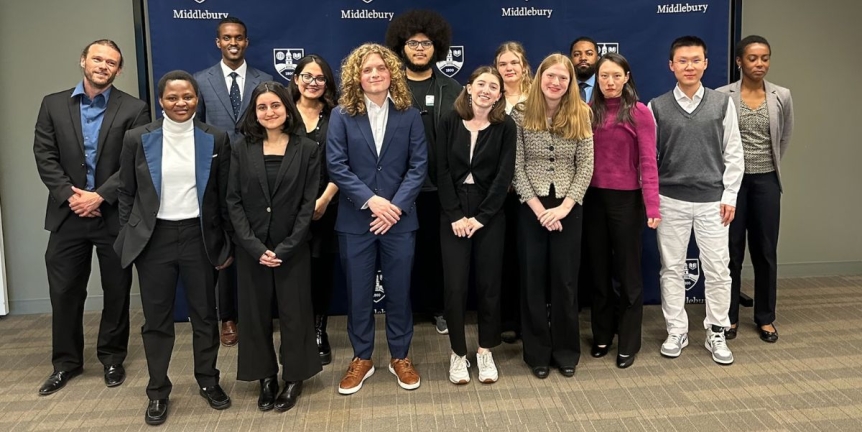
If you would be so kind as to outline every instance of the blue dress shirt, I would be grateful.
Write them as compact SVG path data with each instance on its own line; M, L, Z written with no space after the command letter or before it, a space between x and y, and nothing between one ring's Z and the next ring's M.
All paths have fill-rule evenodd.
M85 162L87 170L86 179L87 179L86 190L91 191L95 191L95 173L98 148L98 139L108 100L112 87L99 94L92 100L84 93L83 80L76 87L72 93L72 97L80 96L80 116L84 145L84 150Z
M596 79L596 74L593 74L591 77L584 81L578 80L578 84L582 83L586 83L586 87L584 87L585 95L585 102L589 103L591 101Z

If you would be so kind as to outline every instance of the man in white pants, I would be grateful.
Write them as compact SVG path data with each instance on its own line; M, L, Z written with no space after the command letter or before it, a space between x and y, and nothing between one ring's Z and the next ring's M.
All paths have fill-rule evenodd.
M730 326L728 314L730 302L731 280L729 273L728 227L734 216L737 195L744 170L743 152L735 106L728 96L703 87L701 79L707 66L707 47L702 39L692 36L684 36L675 40L671 46L669 66L678 81L674 90L652 100L649 105L656 119L660 197L660 210L662 222L657 231L658 245L662 263L661 276L662 309L666 321L668 336L660 349L663 356L677 358L688 344L688 319L685 309L685 293L684 276L687 250L693 226L700 251L700 258L705 276L706 316L703 323L706 333L705 346L716 363L727 365L733 363L733 354L726 344L724 330Z

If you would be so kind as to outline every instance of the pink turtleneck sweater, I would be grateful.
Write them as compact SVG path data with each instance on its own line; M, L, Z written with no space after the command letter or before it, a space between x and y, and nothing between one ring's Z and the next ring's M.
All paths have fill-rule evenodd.
M649 109L638 101L633 111L635 126L625 123L617 123L617 114L620 108L620 98L611 98L606 100L607 108L603 125L594 131L594 171L590 186L598 188L620 190L633 190L642 189L647 218L660 218L659 207L658 180L656 152L656 128L655 121Z

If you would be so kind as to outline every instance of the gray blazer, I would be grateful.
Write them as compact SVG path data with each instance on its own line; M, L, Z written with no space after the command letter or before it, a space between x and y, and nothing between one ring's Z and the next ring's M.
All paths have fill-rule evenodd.
M780 161L788 148L793 128L793 107L791 94L789 89L774 84L764 80L768 114L769 114L770 132L774 164L782 192L783 188L781 181ZM741 81L737 81L717 89L717 91L729 94L737 110L741 107L740 93Z
M228 133L231 143L242 137L239 131L239 124L249 104L249 99L255 88L261 83L273 80L272 76L248 65L245 79L239 116L234 116L224 76L223 77L220 62L211 67L195 73L194 77L199 86L200 94L196 112L196 119Z

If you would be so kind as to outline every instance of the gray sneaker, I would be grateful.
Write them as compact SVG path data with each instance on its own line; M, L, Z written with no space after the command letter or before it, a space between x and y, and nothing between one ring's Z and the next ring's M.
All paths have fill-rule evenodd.
M439 334L443 335L447 335L449 333L447 323L442 315L435 315L434 317L436 330Z
M666 357L675 358L680 356L682 349L688 346L689 342L687 334L675 335L677 334L670 334L661 347L661 354Z
M723 327L712 326L712 328L707 330L707 334L705 344L705 348L711 352L713 360L717 363L723 365L729 365L733 363L734 359L731 351L727 345Z

